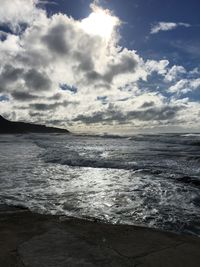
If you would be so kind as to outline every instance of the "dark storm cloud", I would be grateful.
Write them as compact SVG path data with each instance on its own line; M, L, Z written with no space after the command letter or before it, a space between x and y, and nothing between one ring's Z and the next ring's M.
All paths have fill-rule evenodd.
M76 51L74 54L74 58L79 62L80 62L77 69L80 71L91 71L94 67L94 63L90 55L91 54L85 53L82 52L84 51Z
M50 110L54 109L53 110L60 106L60 103L52 103L54 104L47 103L49 104L43 103L36 103L34 104L30 104L30 108L35 110L42 111Z
M105 115L107 114L104 112L98 111L100 112L95 112L91 115L87 116L88 115L82 115L82 114L77 116L77 117L72 120L75 122L81 122L85 124L87 124L100 123L98 122L104 123L102 122L106 120Z
M109 70L108 71L104 76L107 82L112 82L113 78L118 75L128 73L134 72L135 69L138 63L132 56L128 55L124 55L121 57L121 61L118 63L113 63L108 65Z
M150 121L158 120L163 121L170 120L175 118L177 113L183 107L173 106L164 106L159 108L157 107L153 107L146 110L137 110L131 111L127 113L122 113L121 111L117 110L111 108L106 111L102 111L96 112L90 115L79 115L75 118L72 120L75 122L81 122L86 124L101 123L105 122L111 125L114 121L119 123L120 124L129 123L131 120Z
M57 93L53 95L49 97L48 96L48 100L60 100L62 97L62 95L58 93Z
M24 71L22 68L15 68L11 65L5 65L1 74L0 75L0 91L6 91L6 89L7 85L15 82L21 77Z
M54 110L58 108L59 107L66 107L70 105L78 105L78 102L64 101L63 102L47 103L37 103L31 104L29 105L30 109L37 110L37 111L41 111Z
M101 111L95 112L92 114L87 116L82 114L78 115L77 117L72 120L75 122L81 122L86 124L90 124L97 123L101 122L102 124L106 122L106 123L110 123L113 121L117 121L119 122L125 120L125 116L121 111L115 110L113 109L113 105L110 104L107 110L108 111Z
M79 115L75 118L72 120L75 122L80 122L86 124L91 124L100 123L103 125L107 124L111 124L114 122L118 122L119 124L123 124L127 122L128 120L128 119L125 114L124 115L121 111L115 110L108 110L110 111L105 112L107 111L101 112L102 111L96 112L88 116L86 115Z
M67 41L67 39L70 40L73 38L73 32L72 27L67 27L67 25L62 24L58 24L50 29L50 30L42 39L43 41L48 47L52 52L56 52L58 54L62 54L60 55L66 54L69 52L70 46ZM66 38L67 37L69 38Z
M88 80L91 81L100 80L104 80L104 76L93 70L89 72L88 71L87 76Z
M51 88L51 81L47 75L34 69L29 69L31 70L26 71L22 68L16 68L11 65L5 65L0 75L0 91L8 91L10 86L19 81L20 79L25 81L25 84L30 90L35 91L39 90L37 91L47 90ZM20 94L16 93L17 94L13 93L15 98L20 98ZM25 94L24 93L24 97L21 95L24 100L26 98ZM29 98L28 95L27 98Z
M152 101L148 102L144 102L141 106L140 108L146 108L154 106L156 104Z
M29 111L29 116L31 117L35 117L42 118L40 117L45 116L45 114L41 112Z
M32 69L27 72L26 72L24 76L25 82L28 88L38 91L51 89L50 88L51 86L51 81L48 76L44 73L38 72L37 70L33 69Z
M18 79L22 74L24 70L21 68L15 68L11 65L6 65L3 70L2 74L1 75L4 79L6 81L14 81Z
M127 119L137 119L141 121L162 120L167 120L175 118L177 112L182 108L178 106L165 106L160 108L156 107L153 107L146 110L142 110L132 111L127 114Z
M86 75L87 75L87 79L91 82L98 81L103 81L108 84L112 82L115 77L116 76L129 73L134 73L138 63L135 58L128 54L123 54L121 57L119 62L108 63L107 70L104 74L101 74L94 70L89 71Z
M126 101L130 98L127 97L125 98L119 99L116 101L122 102Z
M50 61L48 55L49 55L47 50L41 52L41 50L34 50L36 51L29 49L31 50L27 50L26 53L20 53L16 55L15 59L21 63L23 65L27 66L31 66L34 68L45 67L49 65ZM34 39L29 42L34 42Z
M31 93L20 91L16 91L11 94L14 99L21 101L29 101L34 100L38 98L38 96L30 94Z

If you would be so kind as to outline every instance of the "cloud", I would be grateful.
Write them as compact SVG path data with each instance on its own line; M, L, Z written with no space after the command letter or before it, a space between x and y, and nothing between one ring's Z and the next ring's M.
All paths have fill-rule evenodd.
M60 55L66 54L64 55L68 54L68 53L70 49L70 41L73 37L74 32L73 31L73 27L66 27L68 26L64 23L56 23L58 24L54 26L49 29L46 35L43 36L42 39L51 51L57 54L62 54Z
M29 24L29 25L38 17L42 15L45 15L45 11L36 7L39 2L38 0L14 0L10 1L6 0L1 0L0 17L0 24L5 24L9 26L14 32L19 32L22 24Z
M154 102L150 103L146 102L140 107L143 109L130 110L132 111L127 112L123 112L119 110L114 106L108 107L110 108L105 111L101 111L95 112L89 115L79 115L72 120L76 122L88 124L105 123L112 124L116 122L119 124L128 124L132 122L133 121L140 121L144 122L155 121L162 121L171 120L176 117L177 113L182 107L178 106L164 105L160 107L159 106L157 107Z
M175 65L170 69L169 70L165 76L165 79L163 79L167 82L171 82L178 79L178 78L184 74L186 74L187 71L186 70L183 66L177 66Z
M169 31L177 28L178 27L182 26L183 27L191 27L191 25L187 23L183 23L181 22L177 23L173 22L159 22L157 23L151 27L151 29L150 33L152 34L156 34L160 32L161 31Z
M144 102L141 106L141 108L148 108L153 106L156 104L152 101L147 101L149 102Z
M169 61L164 59L164 60L157 61L155 60L147 60L145 64L146 69L149 74L151 74L155 72L159 74L160 75L165 75L167 72L167 66L169 65Z
M6 91L10 89L10 86L15 85L17 81L23 74L24 70L21 68L16 68L11 65L7 64L8 65L5 65L0 74L0 92Z
M40 111L53 110L57 108L57 107L61 104L56 102L54 103L49 104L51 103L46 104L48 103L40 103L30 104L30 106L29 106L31 109Z
M200 89L200 78L196 78L198 79L184 79L180 80L169 88L168 91L171 93L175 93L179 95L186 94L189 92L196 91L194 90Z
M36 91L49 90L51 87L51 81L45 73L40 72L35 69L32 69L26 70L22 68L12 66L7 64L8 65L5 65L1 73L0 74L0 91L12 91L20 87L27 89L31 91Z
M118 28L120 21L112 12L105 10L106 14L112 17L108 35L104 36L102 31L95 31L91 28L86 30L84 20L76 20L64 14L47 15L44 9L41 9L41 1L24 0L24 9L19 10L19 0L12 1L2 1L2 7L0 13L0 22L9 26L11 30L7 33L2 33L3 38L0 39L0 90L1 96L6 96L7 101L0 101L0 112L12 119L59 125L65 127L71 126L72 130L87 129L92 125L96 131L105 129L109 126L115 131L118 127L121 131L125 125L129 127L151 128L161 125L175 125L184 120L183 105L185 111L192 110L189 120L194 122L197 117L197 105L188 99L180 101L180 96L189 85L190 90L196 91L199 85L198 70L194 70L189 73L183 66L172 66L167 59L155 60L145 60L135 51L119 45L120 36ZM105 12L102 8L93 4L91 12ZM158 80L166 87L162 90L158 89ZM9 8L9 12L6 18L1 11ZM155 86L149 83L150 79L155 79ZM171 95L167 99L166 94ZM87 20L92 18L88 15Z
M139 56L138 56L134 53L131 51L127 51L129 50L125 49L116 55L115 59L114 56L112 59L107 65L102 73L96 70L89 71L87 74L88 82L91 83L98 81L102 82L106 85L107 83L107 86L117 79L123 79L123 76L130 75L132 75L132 80L134 80L134 73L137 73L137 70L140 60ZM143 78L142 76L141 74L141 78ZM138 79L137 76L136 79Z
M39 4L44 5L58 5L58 3L55 3L57 2L50 0L52 1L44 0L38 0L37 2L38 6Z
M60 84L66 84L70 87L80 88L81 91L84 87L91 88L108 88L117 87L138 79L145 79L147 74L142 68L143 62L136 52L125 48L121 49L116 45L116 41L113 35L109 42L100 36L86 33L81 26L81 21L77 21L62 14L56 14L48 18L44 16L38 18L16 39L14 52L13 56L9 51L4 51L3 54L9 54L1 73L2 79L6 79L6 69L6 62L14 62L12 67L16 72L19 68L22 72L20 77L12 77L15 81L15 87L21 86L32 91L37 90L46 91L50 89L54 86L58 88ZM8 91L10 83L7 78L6 82ZM0 44L2 44L8 41L7 39Z
M189 39L183 43L183 40L174 40L170 42L170 44L173 48L178 49L183 52L189 55L194 59L192 60L199 60L200 56L200 49L199 51L200 42L198 40L194 41L190 39Z
M38 96L30 94L29 92L21 91L15 91L11 94L14 99L21 101L26 101L24 102L31 101L39 98L38 97Z
M29 69L24 75L24 80L27 87L28 88L31 90L35 91L48 90L51 88L51 81L49 77L44 73L38 71L34 69Z

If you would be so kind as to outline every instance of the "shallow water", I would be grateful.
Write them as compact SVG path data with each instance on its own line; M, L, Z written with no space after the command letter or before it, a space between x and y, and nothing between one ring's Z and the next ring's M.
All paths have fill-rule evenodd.
M129 138L117 138L62 135L50 134L52 135L27 134L29 135L0 135L0 201L8 204L23 205L33 210L41 213L62 214L88 218L93 217L113 223L123 223L143 225L157 228L200 235L200 135L183 134L139 135Z

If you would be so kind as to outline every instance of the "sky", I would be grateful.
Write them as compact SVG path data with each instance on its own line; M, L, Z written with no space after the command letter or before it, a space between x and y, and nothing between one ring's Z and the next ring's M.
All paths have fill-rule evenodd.
M97 1L85 0L66 0L50 1L28 0L1 0L0 21L0 114L11 120L30 122L65 128L78 133L113 133L124 134L164 132L200 132L200 19L199 15L200 5L200 0L170 0L166 1L154 0L101 0Z

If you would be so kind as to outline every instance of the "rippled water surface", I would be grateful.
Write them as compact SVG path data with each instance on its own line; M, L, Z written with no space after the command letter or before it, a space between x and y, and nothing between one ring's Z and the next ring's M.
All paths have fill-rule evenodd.
M200 235L200 135L194 134L139 135L129 138L117 138L64 135L50 134L52 135L27 134L29 135L0 135L0 201L4 203L27 206L32 210L42 213L63 214L87 218L93 217L113 223L123 223L144 225L179 232L185 232Z

